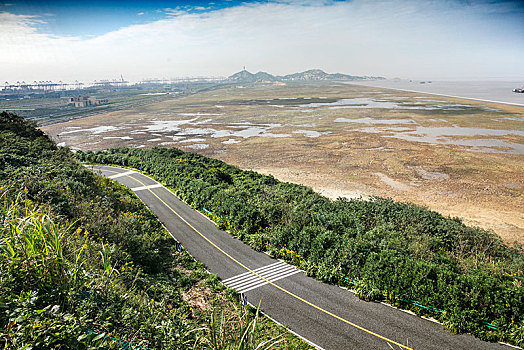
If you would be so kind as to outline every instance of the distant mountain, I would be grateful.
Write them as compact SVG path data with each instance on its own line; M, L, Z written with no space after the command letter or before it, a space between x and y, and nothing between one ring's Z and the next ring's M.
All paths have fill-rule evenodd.
M227 80L235 82L247 83L264 82L269 82L278 81L277 77L265 72L259 72L255 74L250 73L246 70L243 70L230 76Z
M227 80L232 82L245 83L268 82L273 82L278 81L282 82L289 81L314 81L337 80L380 80L385 79L384 77L364 76L355 76L338 73L332 74L327 73L319 69L308 70L300 73L296 73L283 76L274 76L265 72L259 72L254 74L244 69L241 71L230 76Z
M264 72L259 72L255 74L255 76L257 79L257 81L277 81L278 79L278 77L276 77L268 73Z
M329 74L321 70L317 69L308 70L300 73L297 73L286 75L280 78L283 80L297 80L301 81L320 80L332 80L336 79L341 80L354 80L360 77L355 77L348 75L338 73L334 74Z

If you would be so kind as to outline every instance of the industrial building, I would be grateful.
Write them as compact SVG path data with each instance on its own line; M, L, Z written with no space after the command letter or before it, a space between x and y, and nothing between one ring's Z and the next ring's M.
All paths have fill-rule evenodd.
M94 97L83 96L79 96L77 97L73 97L69 98L69 105L73 105L76 107L81 107L96 106L102 104L108 103L108 99L98 99Z

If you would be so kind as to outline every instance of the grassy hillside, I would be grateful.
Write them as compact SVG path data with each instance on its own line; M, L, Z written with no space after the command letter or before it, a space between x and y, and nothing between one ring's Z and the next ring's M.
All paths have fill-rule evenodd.
M317 278L327 282L350 287L366 300L386 300L391 303L440 320L453 332L470 332L482 339L504 341L524 346L524 287L524 253L521 246L508 247L494 234L481 229L466 226L458 218L448 218L420 206L379 198L368 200L330 200L315 193L307 187L277 181L272 177L238 169L217 160L174 149L161 149L145 150L121 148L98 152L76 153L81 161L131 166L142 170L168 186L183 200L210 216L220 227L228 230L255 248L295 264Z
M174 241L152 214L131 191L82 167L67 149L58 149L52 141L32 124L14 114L0 113L0 349L96 349L100 348L165 349L236 349L275 348L306 349L310 347L271 322L240 306L231 292L224 289L215 276L209 274L185 252L176 252Z

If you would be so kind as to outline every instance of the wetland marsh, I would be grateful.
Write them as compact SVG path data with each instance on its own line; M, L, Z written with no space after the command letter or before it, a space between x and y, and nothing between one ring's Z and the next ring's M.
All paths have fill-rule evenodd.
M379 196L417 203L446 215L461 217L468 224L491 229L508 242L517 241L524 243L524 107L504 105L332 82L317 82L280 85L231 86L187 96L166 99L155 103L43 127L59 144L82 150L97 150L121 146L148 148L157 146L182 148L217 158L240 167L273 175L280 180L304 184L331 198Z

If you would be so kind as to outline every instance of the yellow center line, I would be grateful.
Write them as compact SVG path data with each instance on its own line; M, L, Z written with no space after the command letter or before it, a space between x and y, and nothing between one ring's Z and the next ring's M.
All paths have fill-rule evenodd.
M240 266L279 290L300 301L328 315L349 325L366 333L407 350L412 350L414 349L407 346L380 335L363 327L358 325L343 318L312 303L289 291L275 284L249 268L226 252L214 243L182 217L170 206L157 195L151 189L147 188L150 193L152 194L172 212L194 231L215 248L227 257ZM141 181L128 175L125 176L128 177L136 181L142 185L147 186ZM105 169L107 171L115 173L121 173L116 171Z

